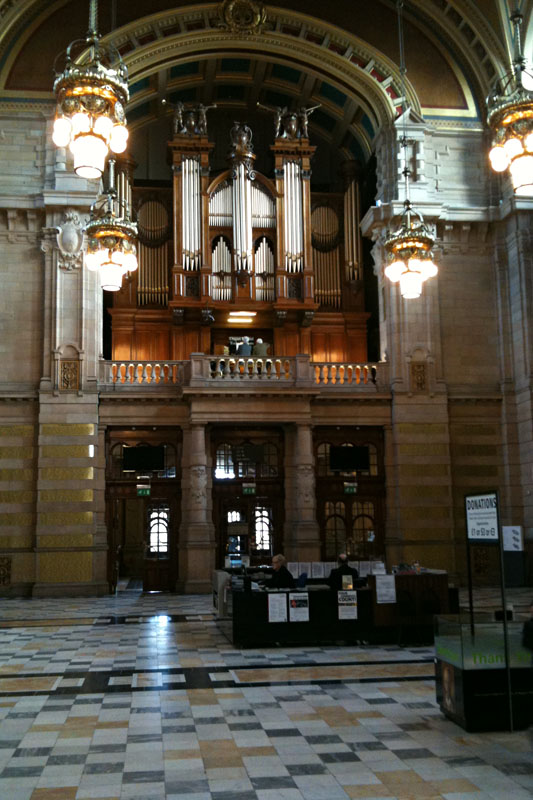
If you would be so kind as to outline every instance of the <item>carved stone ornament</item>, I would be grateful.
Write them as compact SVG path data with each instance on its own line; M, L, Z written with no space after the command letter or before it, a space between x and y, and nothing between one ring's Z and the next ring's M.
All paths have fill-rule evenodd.
M59 252L59 257L58 261L60 268L64 269L68 271L81 266L83 254L83 228L79 217L74 211L67 211L64 216L62 224L58 227L56 239Z
M202 465L197 465L190 468L190 495L192 503L198 505L205 505L207 494L207 474L206 467Z
M257 3L250 0L225 0L218 8L220 20L220 26L234 34L249 35L253 35L261 33L266 21L267 15L263 3Z

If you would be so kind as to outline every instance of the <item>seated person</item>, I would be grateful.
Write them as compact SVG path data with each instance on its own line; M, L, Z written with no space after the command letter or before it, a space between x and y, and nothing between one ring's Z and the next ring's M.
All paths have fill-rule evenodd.
M331 589L338 591L343 590L343 576L351 576L352 587L355 588L358 577L358 571L354 568L350 567L347 554L343 553L338 556L338 567L332 569L328 578L327 582Z
M243 336L242 342L238 345L237 350L237 356L250 356L252 353L252 346L249 341L249 337Z
M267 356L270 345L266 343L264 343L262 339L258 338L255 343L253 348L252 355L258 357L263 358Z
M273 556L272 561L273 573L270 579L265 582L265 588L272 589L295 588L295 581L292 575L286 567L286 558L281 554L277 555Z

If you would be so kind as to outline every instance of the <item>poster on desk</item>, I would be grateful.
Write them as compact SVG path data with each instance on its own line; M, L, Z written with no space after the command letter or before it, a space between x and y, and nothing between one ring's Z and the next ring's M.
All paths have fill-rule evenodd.
M309 622L309 596L307 592L302 592L292 593L289 593L289 622Z
M376 604L389 604L396 603L395 575L375 575L376 599Z
M357 609L357 591L344 590L344 591L337 591L338 603L338 620L353 620L358 618Z
M279 593L268 593L268 623L274 623L287 622L288 618L287 613L287 595L284 591Z

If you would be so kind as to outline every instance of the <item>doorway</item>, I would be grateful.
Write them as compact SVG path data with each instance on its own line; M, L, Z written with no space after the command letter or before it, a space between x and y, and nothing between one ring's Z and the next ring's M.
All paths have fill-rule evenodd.
M212 432L213 478L213 512L217 541L217 567L222 568L227 564L241 565L243 558L253 566L270 563L272 554L281 551L283 540L284 506L283 435L280 429L227 429L219 428Z
M111 546L115 559L114 570L116 574L114 581L115 585L120 581L122 585L147 592L164 591L174 591L177 577L177 502L166 493L160 491L149 497L125 496L113 496L110 502L113 512L111 532Z

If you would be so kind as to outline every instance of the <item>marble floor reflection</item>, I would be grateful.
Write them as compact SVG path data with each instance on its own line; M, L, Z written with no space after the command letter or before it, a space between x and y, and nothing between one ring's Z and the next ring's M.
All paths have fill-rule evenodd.
M443 717L436 705L432 648L387 646L278 648L239 650L230 645L216 625L208 596L150 595L125 590L112 597L95 599L2 600L0 617L0 800L240 800L335 800L345 798L454 800L523 799L533 797L533 751L528 732L469 734ZM530 590L521 591L514 597L516 608L527 608ZM487 608L496 597L485 589L480 600Z

